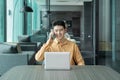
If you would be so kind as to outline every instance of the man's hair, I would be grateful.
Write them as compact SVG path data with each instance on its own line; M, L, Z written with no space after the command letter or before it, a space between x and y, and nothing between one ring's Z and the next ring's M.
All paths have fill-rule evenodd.
M59 25L57 26L63 26L64 30L66 27L66 26L65 22L61 20L62 21L58 20L60 21L54 21L52 25L54 29L54 25L55 26Z

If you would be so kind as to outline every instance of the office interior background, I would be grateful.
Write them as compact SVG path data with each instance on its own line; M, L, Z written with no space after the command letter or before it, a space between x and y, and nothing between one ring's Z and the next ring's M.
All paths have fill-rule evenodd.
M19 43L22 36L22 38L31 38L27 41L30 42L41 42L42 44L47 40L47 36L52 26L52 21L57 20L64 20L67 24L68 28L68 32L71 36L72 39L75 39L85 60L86 65L105 65L110 67L119 72L120 72L120 26L120 11L119 7L120 0L0 0L0 43L9 42L15 43ZM26 5L31 7L33 10L33 12L22 12L20 11L22 7L26 6Z

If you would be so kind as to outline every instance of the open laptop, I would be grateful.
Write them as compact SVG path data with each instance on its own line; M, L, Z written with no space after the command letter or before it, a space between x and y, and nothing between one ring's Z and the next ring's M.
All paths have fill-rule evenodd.
M45 58L45 63L44 68L47 69L70 69L70 52L45 52L45 56L44 54Z

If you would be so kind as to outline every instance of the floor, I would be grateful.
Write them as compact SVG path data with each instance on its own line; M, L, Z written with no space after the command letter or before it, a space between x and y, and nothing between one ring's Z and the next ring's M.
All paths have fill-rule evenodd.
M105 65L112 68L113 69L120 73L120 60L116 59L117 60L113 61L111 55L105 55L107 54L103 55L97 56L96 60L96 64L99 65ZM109 52L109 54L110 54L110 53Z

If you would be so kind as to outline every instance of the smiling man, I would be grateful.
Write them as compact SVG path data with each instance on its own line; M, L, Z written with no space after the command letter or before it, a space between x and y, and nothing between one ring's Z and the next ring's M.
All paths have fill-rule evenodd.
M46 43L42 46L40 50L36 53L35 58L37 61L41 61L44 60L44 53L47 52L70 52L70 64L72 65L76 65L74 64L79 65L85 65L84 62L84 61L77 45L75 45L77 44L71 41L66 39L65 36L64 36L67 31L64 21L55 21L53 24L53 28L50 33L49 38Z

